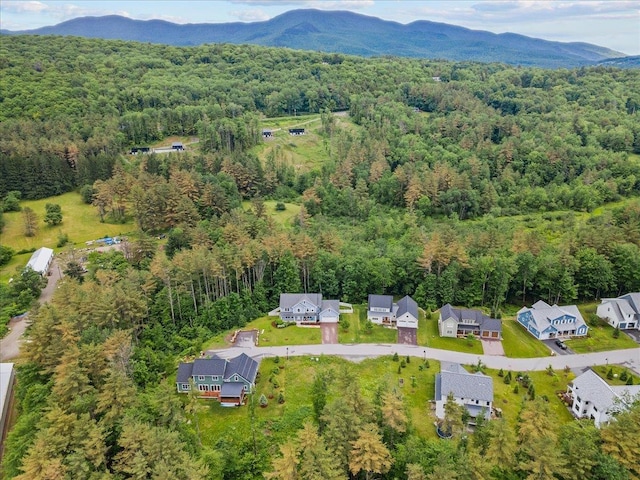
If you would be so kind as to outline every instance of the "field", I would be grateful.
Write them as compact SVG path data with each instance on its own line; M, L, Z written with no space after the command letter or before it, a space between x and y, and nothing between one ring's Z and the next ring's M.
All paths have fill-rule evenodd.
M346 365L353 370L359 379L363 394L373 402L376 390L382 382L389 388L397 388L403 396L404 405L413 430L424 438L436 438L431 403L434 397L435 374L441 370L438 361L429 361L429 368L424 368L423 362L414 358L404 369L390 357L369 359L357 364L335 357L315 357L293 357L289 360L281 359L276 364L273 358L263 359L253 401L257 403L261 393L270 398L267 408L255 407L257 428L279 444L289 439L306 421L312 419L312 409L310 387L316 372L327 371L337 372ZM251 429L249 405L239 408L225 408L210 400L200 400L206 407L199 413L199 423L205 445L213 444L215 440L230 430L248 437ZM573 379L573 374L557 371L552 377L546 372L530 372L529 375L535 388L536 396L546 396L554 416L559 424L570 422L572 415L556 396L556 391L565 391L568 383ZM494 380L494 406L501 409L504 416L511 425L515 426L520 409L526 397L526 389L519 387L519 392L514 394L515 379L507 386L496 370L485 370ZM279 388L274 388L268 379L273 375L277 380ZM281 391L286 401L278 405L277 398Z
M22 212L8 212L3 214L6 224L0 235L0 244L11 247L16 251L25 250L34 250L43 246L55 249L60 235L68 235L69 241L78 246L83 246L86 241L104 237L125 235L134 229L133 223L117 224L101 223L97 211L93 206L83 203L80 194L75 192L70 192L59 196L38 200L20 202L21 207L29 207L39 216L38 231L34 237L25 237ZM62 210L63 220L60 225L51 227L44 223L45 203L52 203L59 204ZM4 266L0 272L0 281L7 281L9 277L15 274L16 267L25 266L30 257L30 253L15 256L9 264Z
M289 228L293 227L294 221L299 214L302 206L289 203L284 203L286 209L281 211L276 210L276 203L281 203L274 200L264 200L265 214L272 218L274 222L284 227ZM252 209L251 201L243 201L243 207L246 211Z
M506 356L516 358L527 358L544 357L550 355L550 349L542 342L536 339L531 335L514 319L503 319L502 324L502 332L503 338L502 343Z

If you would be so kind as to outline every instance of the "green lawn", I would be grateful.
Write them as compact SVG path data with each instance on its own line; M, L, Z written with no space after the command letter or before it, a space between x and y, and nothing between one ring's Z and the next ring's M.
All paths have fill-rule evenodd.
M550 349L542 342L538 340L531 335L514 319L503 319L502 323L503 347L506 357L519 358L532 358L550 356Z
M107 236L117 236L127 234L134 229L133 223L117 224L101 223L96 208L83 202L79 193L75 192L70 192L59 196L38 200L20 202L21 207L30 207L39 217L37 234L33 237L24 237L24 224L21 212L8 212L3 214L6 224L0 235L0 244L11 247L16 251L41 248L43 246L56 249L59 235L66 234L71 242L78 246L84 247L84 242ZM44 223L45 207L46 203L60 204L62 210L63 220L59 226L51 227ZM0 270L0 280L5 281L15 274L16 268L26 265L31 254L25 254L16 257L7 265Z
M632 379L633 385L638 385L640 382L640 378L636 375L631 372L625 367L620 366L616 365L600 365L592 368L604 381L611 385L616 386L625 385L627 381L620 380L621 375L625 370L627 374L633 377ZM608 380L607 375L610 369L614 378Z
M638 344L625 334L621 332L616 340L613 336L615 329L602 320L598 320L595 324L590 320L596 312L597 303L581 304L579 309L589 327L587 338L579 338L565 341L568 347L577 353L587 353L614 350L632 348L637 348Z
M349 328L346 332L340 325L338 329L338 339L339 343L397 343L397 330L373 324L371 331L367 332L365 327L367 318L367 305L353 305L354 314L341 314L341 319L346 319L349 323Z
M483 354L483 350L481 342L477 339L473 340L471 346L466 338L460 338L440 337L438 329L438 319L439 312L434 312L431 319L419 323L418 336L418 341L419 345L423 345L432 348L448 350L476 354Z
M567 385L575 376L571 372L556 371L553 377L545 371L541 372L527 372L533 383L537 397L547 396L551 410L554 414L554 419L558 424L567 423L573 419L572 415L556 395L557 391L566 391ZM514 393L516 372L512 372L512 382L508 385L504 383L504 378L499 376L497 370L486 369L485 373L494 379L494 407L503 409L503 415L512 426L516 425L519 411L526 396L526 389L520 386L518 394Z
M256 404L261 394L272 396L266 409L256 406L256 424L258 429L267 434L276 443L281 443L288 439L301 427L305 420L312 418L310 387L316 372L325 369L337 372L342 365L348 365L356 371L364 395L373 401L377 387L383 381L390 389L395 387L402 393L406 410L414 429L421 435L427 437L435 437L433 422L429 415L429 402L434 396L435 375L439 370L439 363L431 360L429 369L419 370L420 362L415 359L398 373L399 362L395 362L389 357L366 360L356 365L340 358L320 356L316 359L311 357L293 357L289 360L281 359L277 365L272 358L263 359L260 366L260 373L254 396ZM201 400L202 404L208 406L198 415L204 445L211 445L215 440L229 431L239 432L247 437L251 430L249 405L238 408L223 408L216 401ZM276 368L278 373L274 375L280 385L275 390L269 380ZM277 398L281 391L285 397L285 404L278 404ZM415 388L411 378L415 376ZM402 386L399 379L403 379Z

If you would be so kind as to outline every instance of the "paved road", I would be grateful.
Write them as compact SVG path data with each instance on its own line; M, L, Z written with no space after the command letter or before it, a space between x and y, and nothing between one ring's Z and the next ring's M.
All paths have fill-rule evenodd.
M9 325L10 331L4 338L0 339L0 361L4 362L18 357L23 334L29 323L28 313L20 317L12 319ZM42 304L49 301L55 291L57 282L61 277L61 272L56 259L55 256L50 269L51 275L47 277L48 282L46 287L42 291L38 301Z
M640 375L640 348L603 352L538 358L520 359L496 356L478 355L408 345L388 344L336 344L334 345L299 345L284 347L251 347L247 348L233 347L225 349L208 351L209 354L216 354L224 358L234 357L242 351L253 357L288 356L304 356L335 355L354 361L387 355L392 355L396 352L401 356L408 356L469 364L476 364L480 359L487 367L497 369L501 368L516 371L543 371L551 364L557 370L565 368L578 369L595 365L612 364L624 365Z

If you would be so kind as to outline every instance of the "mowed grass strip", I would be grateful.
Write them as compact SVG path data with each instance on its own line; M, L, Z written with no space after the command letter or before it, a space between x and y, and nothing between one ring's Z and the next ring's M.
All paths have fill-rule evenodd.
M550 350L544 343L538 340L526 331L524 327L518 323L515 319L503 318L502 325L502 334L503 338L502 343L506 357L519 358L533 358L550 356Z
M627 335L620 331L618 338L614 338L615 329L603 320L597 319L595 314L597 307L597 303L584 304L579 306L582 315L589 327L587 337L568 340L565 342L570 349L577 353L585 353L605 351L633 348L637 348L638 344Z
M346 319L349 323L349 327L346 331L340 324L338 330L338 342L346 344L357 343L397 343L397 330L380 325L374 324L368 332L366 328L367 320L367 305L353 305L353 314L341 314L340 319Z

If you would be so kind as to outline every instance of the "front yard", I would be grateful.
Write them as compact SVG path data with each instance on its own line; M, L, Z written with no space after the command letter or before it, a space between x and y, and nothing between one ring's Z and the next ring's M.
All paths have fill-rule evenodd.
M550 349L542 342L538 340L528 333L523 326L518 323L515 319L503 319L502 324L502 334L503 338L502 342L506 357L519 358L532 358L550 356Z
M588 334L586 338L580 338L569 340L565 342L570 349L577 353L587 353L614 350L633 348L637 348L638 344L623 332L619 332L619 338L614 338L615 329L600 319L594 326L593 322L589 322L590 314L590 310L587 306L582 313L589 326Z
M349 328L345 331L341 325L338 326L338 342L343 344L358 343L397 343L397 330L379 325L371 324L371 329L367 332L367 307L364 305L353 305L353 314L340 314L341 323L346 319L349 324Z
M474 354L483 354L483 350L481 342L476 338L472 340L470 345L466 338L460 338L440 337L438 329L438 312L432 313L432 319L424 320L424 312L420 310L420 317L418 333L418 344L422 346L426 346L430 348L441 349Z

